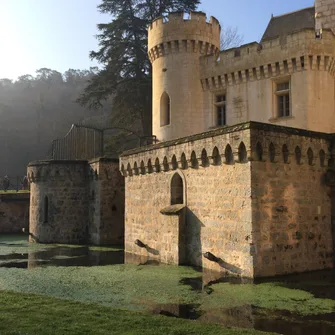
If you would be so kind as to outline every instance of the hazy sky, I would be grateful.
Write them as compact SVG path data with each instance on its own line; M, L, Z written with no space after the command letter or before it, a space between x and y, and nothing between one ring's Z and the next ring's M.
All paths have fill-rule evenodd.
M96 8L101 0L0 0L0 78L15 78L24 74L35 74L35 70L42 67L47 67L62 72L70 68L83 69L96 65L88 58L89 50L97 50L97 42L94 36L97 32L96 23L109 22L109 17L98 13ZM218 18L223 26L238 26L240 32L244 37L245 43L260 39L272 14L277 15L313 5L314 0L204 0L198 9Z

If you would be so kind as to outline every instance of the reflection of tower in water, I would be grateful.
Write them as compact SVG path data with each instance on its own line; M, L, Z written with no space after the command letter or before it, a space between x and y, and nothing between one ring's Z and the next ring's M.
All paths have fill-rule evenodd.
M82 267L100 266L118 264L124 264L124 255L123 250L92 250L87 246L77 246L73 247L59 246L54 247L49 247L38 251L34 250L28 253L28 269L32 269L41 266L62 266L69 267L84 266Z

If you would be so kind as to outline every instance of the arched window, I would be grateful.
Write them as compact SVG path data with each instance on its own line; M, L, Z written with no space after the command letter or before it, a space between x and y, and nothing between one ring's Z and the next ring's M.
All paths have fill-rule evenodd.
M288 148L286 144L284 144L282 148L283 160L285 164L287 164L289 159L289 152Z
M164 92L161 97L160 106L160 126L165 126L170 124L170 99L169 95L165 92Z
M262 161L263 159L263 150L262 146L260 142L258 142L256 146L256 151L257 159L258 161Z
M191 156L191 167L194 168L198 168L198 161L196 155L194 151L192 151Z
M324 150L321 149L319 153L320 165L322 167L326 166L325 165L325 154Z
M275 152L275 148L272 142L271 142L269 146L269 156L270 162L274 163L273 162L275 161L275 157L276 153Z
M301 164L301 150L298 145L295 149L295 154L296 162L297 164Z
M234 159L231 147L228 143L225 149L225 163L229 165L232 165L234 163Z
M213 165L221 165L221 157L219 151L217 147L214 147L212 155L213 163Z
M209 165L209 161L206 150L204 149L203 148L201 155L202 166L204 167L208 167Z
M307 152L308 162L309 165L313 165L313 162L314 156L313 152L311 148L309 148Z
M241 142L239 146L238 151L239 162L242 163L246 163L247 161L247 153L246 148L243 142Z
M185 153L182 153L181 158L181 168L183 169L187 169L188 167L188 165Z
M44 223L48 223L49 215L49 201L48 196L45 196L44 199L44 214L43 212L44 216Z
M171 205L179 204L183 204L184 202L184 189L183 180L179 174L180 173L175 173L172 178L171 183Z

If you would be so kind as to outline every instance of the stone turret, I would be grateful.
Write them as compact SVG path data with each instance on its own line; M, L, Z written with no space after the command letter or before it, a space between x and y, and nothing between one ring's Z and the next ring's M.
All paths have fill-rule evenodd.
M203 105L203 91L200 78L200 56L205 55L218 54L220 46L220 25L217 19L211 17L209 22L206 21L206 15L201 12L192 12L189 19L184 20L184 13L170 13L167 19L158 18L149 26L148 41L148 52L153 68L153 134L157 136L159 141L165 141L206 131L204 124L205 116Z
M335 34L335 0L317 0L315 1L316 21L316 30L318 31L321 29L331 29Z
M29 163L27 171L29 181L31 186L30 199L30 222L29 226L31 240L43 243L66 243L79 244L87 242L88 234L89 203L88 180L88 166L87 161L82 161L53 160L49 161L37 161Z

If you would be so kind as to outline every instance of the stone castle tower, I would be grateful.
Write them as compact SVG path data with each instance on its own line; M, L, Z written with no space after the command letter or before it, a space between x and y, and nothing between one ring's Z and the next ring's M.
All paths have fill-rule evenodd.
M149 56L153 67L153 132L160 142L175 138L179 138L188 134L195 134L207 130L204 126L206 117L203 106L203 91L200 76L200 63L199 59L201 55L219 54L220 44L220 25L216 18L211 17L209 23L205 21L207 16L201 12L191 12L190 19L184 20L184 13L170 13L166 21L161 17L155 20L149 28L148 45Z
M317 30L324 29L331 29L335 34L335 19L334 21L335 13L335 1L333 0L317 0L315 1L316 23L316 28Z

